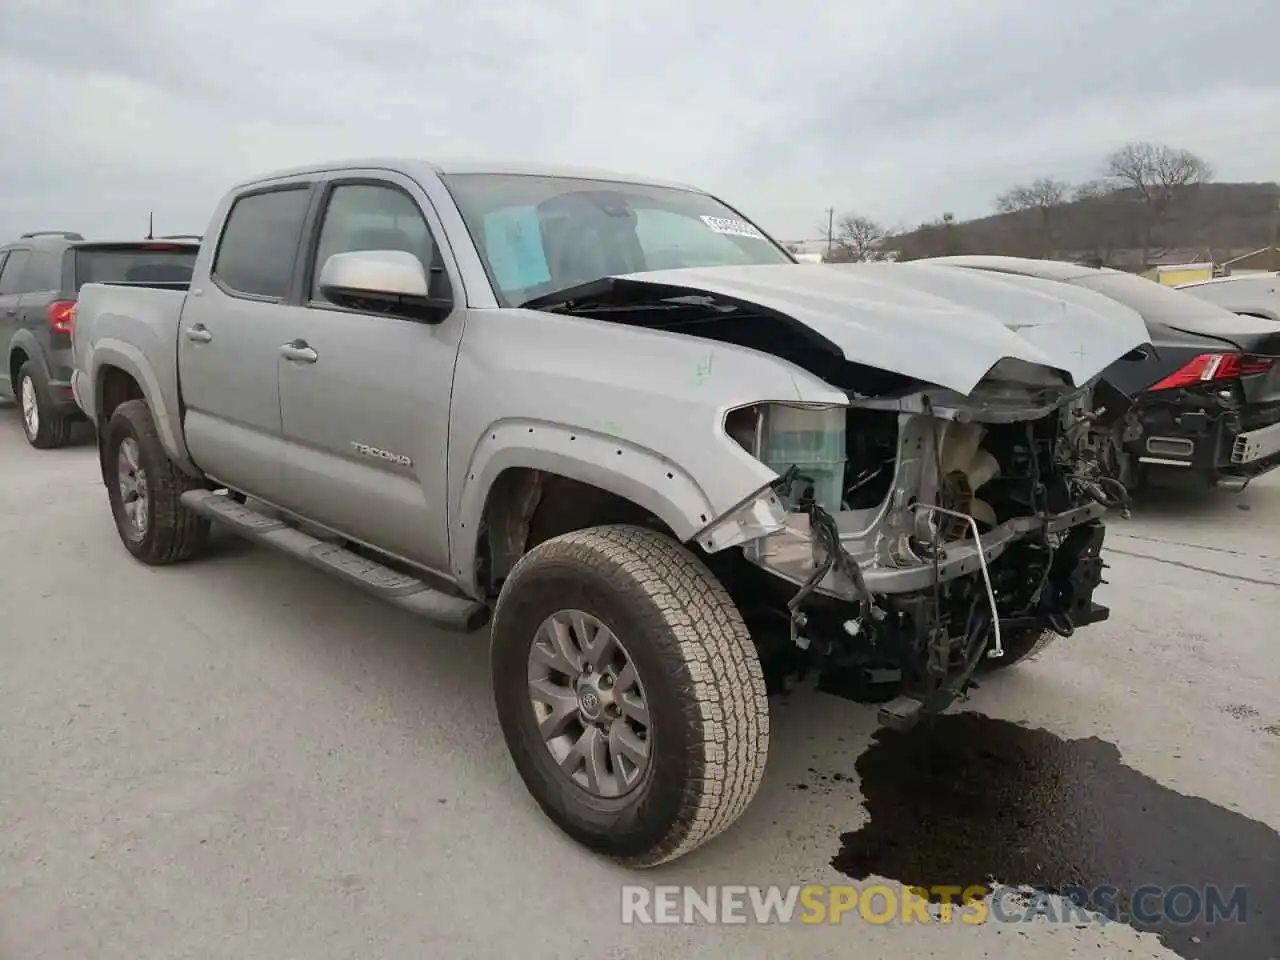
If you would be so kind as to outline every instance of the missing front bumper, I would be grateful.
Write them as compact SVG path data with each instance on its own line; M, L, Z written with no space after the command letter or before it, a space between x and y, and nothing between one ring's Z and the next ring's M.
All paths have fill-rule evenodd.
M979 553L989 566L1015 543L1032 536L1058 534L1102 517L1108 511L1104 505L1092 502L1065 512L1038 517L1023 517L1010 520L983 534L980 544L967 539L946 545L936 567L930 562L891 566L855 534L842 534L841 542L860 564L867 589L874 595L907 594L931 588L935 583L944 584L961 577L980 574ZM749 543L743 550L749 560L776 576L799 586L807 580L816 568L812 537L803 517L796 517L784 532ZM815 587L816 593L843 600L857 600L857 585L833 569Z

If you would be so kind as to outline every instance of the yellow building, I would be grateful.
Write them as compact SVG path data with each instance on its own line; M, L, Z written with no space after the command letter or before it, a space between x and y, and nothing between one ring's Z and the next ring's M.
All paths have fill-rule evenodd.
M1146 271L1142 276L1167 286L1174 286L1184 283L1213 279L1214 275L1214 265L1210 262L1199 262L1195 263L1173 264L1156 266Z

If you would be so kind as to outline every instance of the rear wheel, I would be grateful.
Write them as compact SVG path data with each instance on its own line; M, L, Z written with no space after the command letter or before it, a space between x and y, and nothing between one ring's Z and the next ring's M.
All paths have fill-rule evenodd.
M179 470L169 458L158 435L151 413L145 401L131 400L118 405L107 424L102 449L103 466L112 510L121 539L130 553L143 562L153 565L163 565L185 560L199 552L208 540L209 521L186 509L180 502L180 495L190 489L205 489L205 484Z
M15 392L19 401L25 437L30 445L38 449L51 449L64 446L69 442L75 419L65 414L55 411L48 394L48 382L41 368L35 362L27 360L19 369Z
M747 628L724 588L691 552L667 536L640 527L606 526L566 534L538 545L517 563L504 585L494 616L491 659L498 718L519 774L542 810L566 833L589 848L633 867L652 866L686 854L734 823L756 793L767 759L769 722L763 674Z

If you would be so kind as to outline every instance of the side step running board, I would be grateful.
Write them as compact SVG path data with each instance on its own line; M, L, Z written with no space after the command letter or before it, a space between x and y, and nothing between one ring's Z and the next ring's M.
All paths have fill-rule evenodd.
M318 568L334 574L374 595L420 616L443 628L461 632L475 631L488 622L489 610L486 605L467 598L454 596L434 588L423 581L361 556L341 546L318 539L276 518L259 512L224 495L205 490L193 490L182 494L181 501L188 509L227 526L251 540L277 548Z

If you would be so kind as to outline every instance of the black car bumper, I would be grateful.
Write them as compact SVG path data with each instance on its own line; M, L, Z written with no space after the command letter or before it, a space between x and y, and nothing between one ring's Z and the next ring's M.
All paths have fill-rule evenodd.
M1140 405L1137 413L1142 426L1142 435L1126 445L1126 450L1135 458L1145 478L1176 481L1180 478L1195 484L1210 484L1246 481L1280 467L1280 406L1275 405L1190 409L1156 405Z

